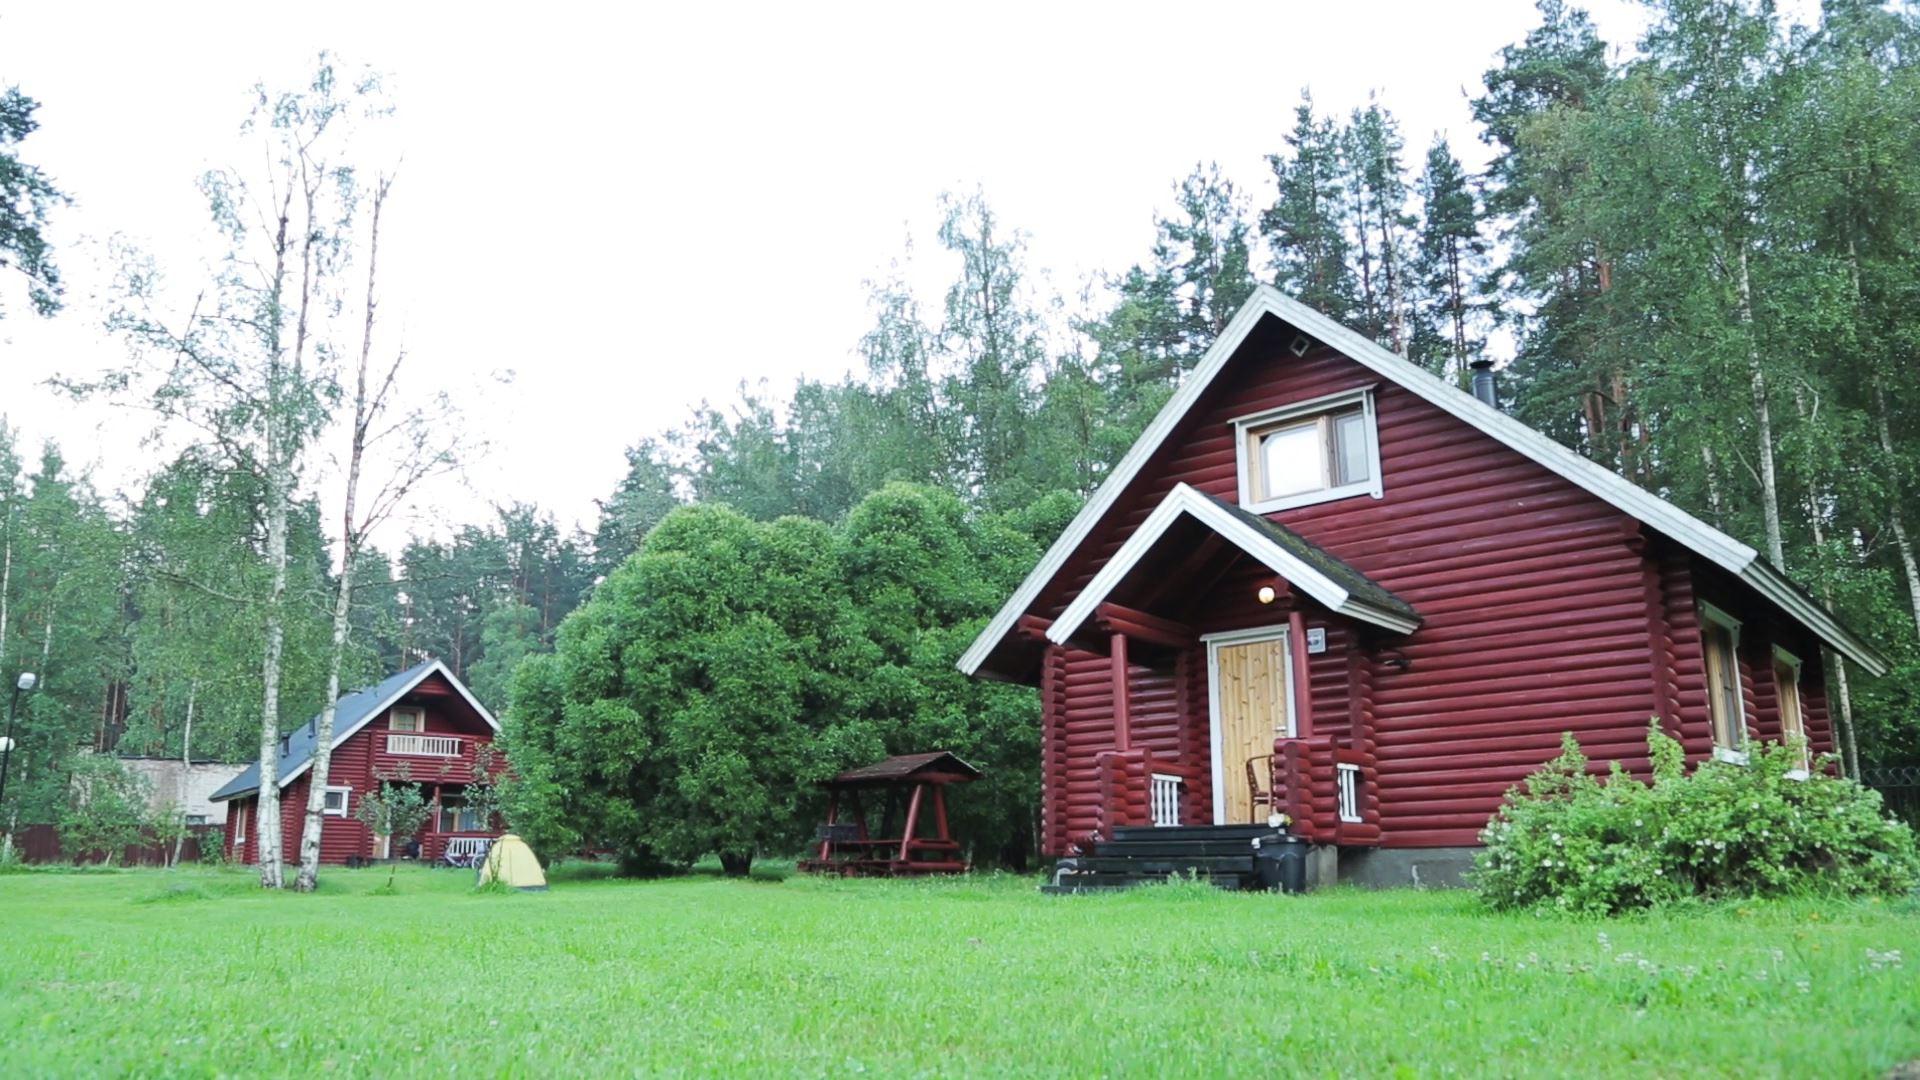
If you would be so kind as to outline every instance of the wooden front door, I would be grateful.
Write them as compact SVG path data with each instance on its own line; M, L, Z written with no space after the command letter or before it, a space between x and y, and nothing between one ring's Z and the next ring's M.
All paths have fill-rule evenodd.
M1289 707L1289 656L1284 631L1261 636L1217 640L1210 645L1212 676L1217 820L1221 823L1246 823L1265 820L1268 807L1254 808L1247 775L1248 760L1256 757L1255 768L1260 788L1267 791L1271 782L1267 757L1272 753L1274 740L1291 733L1291 711Z

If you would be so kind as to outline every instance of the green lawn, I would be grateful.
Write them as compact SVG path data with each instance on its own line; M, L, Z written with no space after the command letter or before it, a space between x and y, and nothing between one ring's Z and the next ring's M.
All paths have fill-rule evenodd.
M474 894L456 871L403 870L398 895L373 895L385 872L332 870L317 897L259 894L243 871L0 875L0 1074L14 1075L295 1073L472 1075L634 1072L872 1074L1724 1074L1871 1075L1920 1056L1920 908L1906 904L1786 904L1602 923L1484 914L1467 893L1347 892L1286 898L1167 886L1118 896L1040 897L1028 879L997 878L918 883L688 879L638 883L559 873L549 894Z

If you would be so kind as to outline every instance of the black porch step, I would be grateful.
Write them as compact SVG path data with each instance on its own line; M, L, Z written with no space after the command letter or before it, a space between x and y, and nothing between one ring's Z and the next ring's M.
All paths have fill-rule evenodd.
M1198 856L1250 856L1255 850L1250 839L1211 840L1203 839L1186 840L1153 838L1127 841L1096 841L1091 844L1089 853L1094 856L1139 857L1144 858Z
M1163 840L1249 840L1253 838L1282 835L1282 831L1263 824L1226 824L1220 825L1153 826L1121 826L1113 828L1113 841L1126 841L1146 839Z
M1081 871L1106 872L1145 875L1161 875L1194 872L1217 874L1252 874L1255 868L1253 856L1249 853L1232 855L1182 855L1159 857L1112 856L1082 856L1075 861Z

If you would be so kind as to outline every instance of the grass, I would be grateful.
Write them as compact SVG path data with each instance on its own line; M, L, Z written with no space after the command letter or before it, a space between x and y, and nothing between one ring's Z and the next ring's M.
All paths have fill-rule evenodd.
M637 883L563 867L548 894L475 894L464 873L403 869L396 895L373 895L387 871L330 871L317 897L259 893L243 870L0 875L0 1072L10 1075L408 1074L412 1075L691 1074L1356 1074L1875 1075L1920 1053L1920 906L1787 902L1600 923L1484 913L1465 892L1332 892L1301 897L1221 893L1204 886L1171 885L1117 896L1041 897L1027 878L910 882L684 879Z

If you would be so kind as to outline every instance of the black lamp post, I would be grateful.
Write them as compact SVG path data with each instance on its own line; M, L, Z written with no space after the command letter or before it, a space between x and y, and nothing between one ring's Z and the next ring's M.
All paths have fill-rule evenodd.
M4 805L4 798L7 774L11 756L15 743L13 737L14 720L20 695L23 691L31 691L37 683L37 676L31 672L22 672L18 678L11 693L7 715L6 735L0 738L0 805Z

